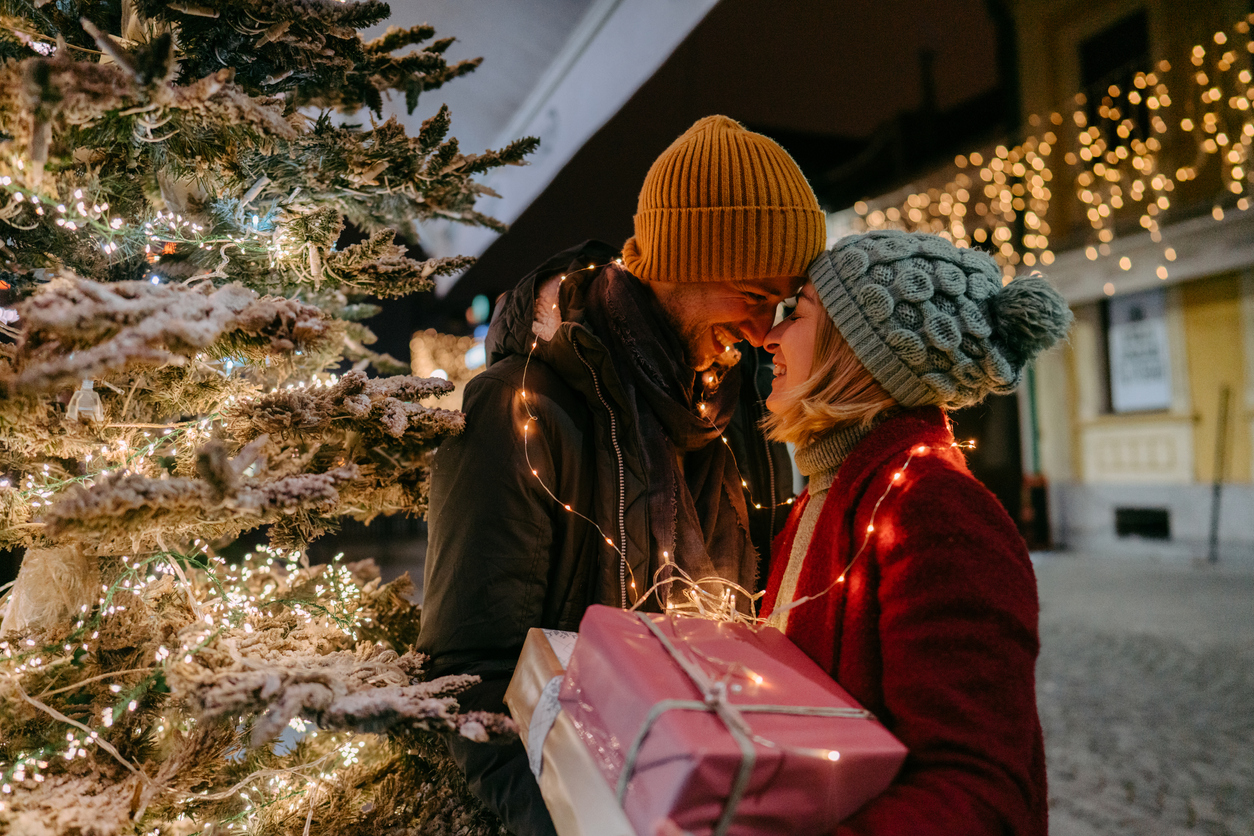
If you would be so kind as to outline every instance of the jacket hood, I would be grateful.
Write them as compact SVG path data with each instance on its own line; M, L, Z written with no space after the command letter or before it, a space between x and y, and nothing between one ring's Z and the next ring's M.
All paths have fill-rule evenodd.
M551 321L544 319L537 322L537 300L542 295L557 300L557 277L567 275L577 297L582 295L578 291L596 275L596 271L585 269L590 265L605 265L618 257L618 250L600 241L590 240L552 256L525 276L513 290L507 292L498 302L485 343L488 366L512 355L528 356L537 337L542 338L536 349L536 356L543 358L558 347L549 345L561 325L568 322L581 327L589 338L595 339L583 324L582 317L577 310L568 320L560 314Z

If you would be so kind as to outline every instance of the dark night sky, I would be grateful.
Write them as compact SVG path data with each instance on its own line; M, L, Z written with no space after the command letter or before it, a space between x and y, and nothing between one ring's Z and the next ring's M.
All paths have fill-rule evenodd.
M639 186L652 160L694 121L710 113L723 113L782 141L802 162L812 180L845 161L885 123L924 104L920 55L934 52L935 108L943 111L998 88L996 31L983 0L845 0L834 2L767 2L763 0L723 0L619 113L580 151L506 235L496 241L449 296L450 310L463 309L475 292L498 294L550 254L592 236L618 245L630 235Z
M379 348L405 360L409 334L419 326L457 332L467 330L463 312L478 292L494 298L549 255L590 237L618 244L630 236L639 187L650 164L671 141L701 116L722 112L779 140L798 160L828 209L844 208L857 199L888 188L1008 122L1005 111L1014 104L999 96L998 31L988 10L1002 0L722 0L618 114L582 148L541 195L442 301L428 294L388 303L386 312L371 323L380 336ZM886 134L893 159L877 158L856 177L835 184L828 175ZM933 111L951 116L944 124L916 117L929 109L922 64L932 54ZM479 208L491 214L491 199L484 199ZM475 84L473 75L458 83Z

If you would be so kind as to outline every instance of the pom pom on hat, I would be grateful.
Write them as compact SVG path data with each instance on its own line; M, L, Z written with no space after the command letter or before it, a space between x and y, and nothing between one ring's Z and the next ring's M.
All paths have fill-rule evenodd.
M1036 273L1016 278L987 300L995 337L1007 350L1017 354L1020 362L1024 364L1066 337L1074 317L1064 301L1042 275Z
M1024 364L1065 337L1073 318L1063 298L1038 274L1021 277L1003 286L997 263L987 252L960 248L937 235L881 230L843 238L815 260L808 271L818 294L836 327L864 366L896 401L906 407L934 404L953 409L977 403L990 393L1009 394L1019 385Z

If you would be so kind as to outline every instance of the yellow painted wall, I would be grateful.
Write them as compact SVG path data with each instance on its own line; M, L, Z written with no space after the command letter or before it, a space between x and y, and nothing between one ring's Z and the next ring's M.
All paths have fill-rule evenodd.
M1068 368L1066 397L1070 410L1070 474L1084 473L1082 430L1084 424L1093 420L1099 412L1099 397L1097 380L1098 342L1101 338L1101 319L1099 307L1095 303L1075 306L1073 312L1075 320L1064 348Z
M1244 405L1243 339L1240 315L1240 281L1237 275L1224 275L1187 283L1181 287L1190 385L1194 413L1198 418L1194 435L1196 473L1198 481L1208 483L1213 481L1217 424L1221 384L1227 384L1230 390L1225 481L1248 482L1251 478L1251 452Z
M1174 62L1188 55L1193 44L1207 44L1216 30L1226 29L1249 13L1249 0L1009 0L1018 36L1020 97L1024 119L1068 105L1080 86L1078 48L1081 41L1129 14L1143 9L1148 12L1152 62L1165 58Z

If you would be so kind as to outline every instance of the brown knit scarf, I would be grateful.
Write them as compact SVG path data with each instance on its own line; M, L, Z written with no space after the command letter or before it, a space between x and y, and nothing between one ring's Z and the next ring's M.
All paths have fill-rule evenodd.
M712 370L721 377L713 391L702 391L701 377L685 363L684 345L668 324L649 291L629 272L612 264L601 270L587 289L586 315L597 336L605 343L629 399L648 476L650 529L656 551L648 560L651 574L642 590L653 583L652 575L663 563L662 552L668 553L679 567L696 579L716 575L753 588L757 554L749 538L747 510L734 457L719 437L730 422L737 403L740 380L736 367ZM682 475L676 460L676 452L685 457Z

